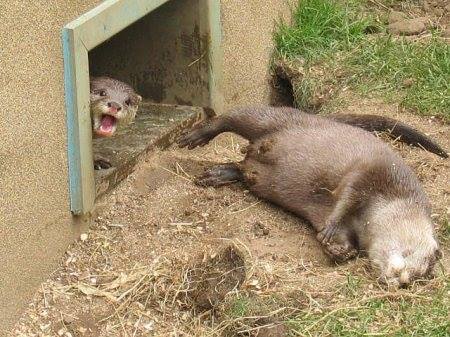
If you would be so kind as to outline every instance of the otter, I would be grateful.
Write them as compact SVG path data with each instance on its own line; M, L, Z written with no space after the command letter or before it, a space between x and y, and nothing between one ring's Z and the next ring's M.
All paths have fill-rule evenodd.
M142 100L141 96L137 94L131 86L123 82L106 76L100 77L90 77L90 106L93 134L94 137L110 137L114 135L118 128L128 125L134 121L138 108L139 104ZM94 169L106 169L111 167L111 164L105 159L97 156L94 160Z
M254 194L279 206L307 220L313 227L326 253L336 261L342 262L354 257L360 252L368 256L381 281L395 285L407 285L415 280L433 275L435 263L441 256L432 221L430 203L417 177L401 158L386 144L369 132L349 124L361 124L361 120L346 118L341 121L316 115L307 114L293 108L255 107L234 109L230 114L206 118L177 140L179 146L191 149L205 145L220 133L232 132L250 140L245 159L238 163L221 164L208 169L196 182L203 186L218 186L243 181Z

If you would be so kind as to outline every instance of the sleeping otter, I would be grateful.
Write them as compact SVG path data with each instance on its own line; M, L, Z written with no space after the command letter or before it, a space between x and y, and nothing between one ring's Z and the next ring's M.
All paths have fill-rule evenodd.
M430 214L430 203L415 174L395 152L379 139L368 132L346 124L358 123L348 118L342 122L319 116L307 114L292 108L250 107L237 109L226 115L209 118L194 126L191 131L178 140L179 146L191 149L205 145L221 132L234 132L250 141L245 159L241 162L218 165L208 170L198 179L198 183L205 186L218 186L238 181L244 182L254 194L278 205L308 220L318 233L317 237L329 255L340 262L355 256L358 249L366 253L374 267L379 270L380 279L390 284L405 285L417 279L432 275L435 264L440 255ZM443 150L426 137L421 135L437 147L445 154Z

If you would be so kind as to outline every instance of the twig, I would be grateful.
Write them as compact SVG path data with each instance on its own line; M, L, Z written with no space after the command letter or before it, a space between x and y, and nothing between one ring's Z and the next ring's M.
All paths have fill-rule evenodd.
M262 201L260 200L243 209L231 212L229 212L230 216L232 214L235 214L243 212L261 203Z
M185 177L179 174L177 174L177 173L162 166L158 166L161 168L166 171L187 181L192 182L192 180Z
M206 52L204 52L200 57L189 64L188 67L190 67L197 63L198 62L206 55Z

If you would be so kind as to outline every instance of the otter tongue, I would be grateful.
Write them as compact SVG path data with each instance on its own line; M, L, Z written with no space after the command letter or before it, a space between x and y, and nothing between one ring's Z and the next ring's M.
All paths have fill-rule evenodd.
M101 121L101 127L102 131L112 131L116 121L114 117L109 115L103 115Z

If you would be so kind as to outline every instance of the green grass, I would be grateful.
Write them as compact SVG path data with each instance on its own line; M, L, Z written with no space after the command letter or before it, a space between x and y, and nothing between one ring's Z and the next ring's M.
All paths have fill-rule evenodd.
M304 315L294 319L289 322L290 329L301 335L308 336L316 336L320 335L337 337L366 336L396 336L400 337L413 336L440 336L444 337L450 335L450 327L448 319L448 308L443 305L443 302L432 302L430 306L426 305L416 305L410 301L401 301L400 303L392 304L387 301L381 300L373 300L364 306L351 308L343 307L333 311L319 315Z
M431 298L426 297L422 300L402 298L394 301L386 299L373 299L360 306L344 305L325 311L319 314L302 313L289 321L290 329L302 336L318 336L318 335L339 337L362 336L391 336L395 337L418 336L449 336L450 332L449 307L448 293L449 289L447 282L447 287L439 291Z
M371 25L369 20L358 16L355 9L356 5L349 0L345 6L330 0L302 0L299 6L292 12L293 24L287 24L280 21L275 37L275 42L278 53L286 58L300 56L307 60L312 60L329 55L333 52L350 48L352 44L364 37L365 31Z
M273 317L269 321L278 322L283 322L290 332L290 336L331 336L336 337L369 336L403 337L416 336L445 337L450 335L450 279L442 274L434 286L424 289L425 285L418 285L411 289L392 291L383 291L376 288L368 290L363 278L349 273L347 277L347 282L333 289L322 289L329 292L329 297L323 297L311 294L315 302L311 302L300 292L292 294L285 298L280 296L260 298L256 296L249 297L242 295L231 300L225 312L228 319L238 324L229 330L230 336L236 336L232 333L248 327L256 327L268 321L259 321L258 317L265 318L277 309L289 307L299 309L294 312L282 311L278 317Z
M379 27L379 19L369 15L362 16L364 1L341 2L329 0L301 0L294 11L292 24L280 23L275 34L275 44L279 56L288 59L302 58L306 61L305 78L305 85L298 89L299 94L297 99L301 107L306 107L308 99L314 96L313 91L319 91L324 82L334 82L333 74L337 72L345 73L346 79L338 84L349 85L355 90L364 94L379 95L390 101L398 102L404 107L421 114L440 116L450 122L450 45L442 41L436 36L426 41L413 42L402 39L395 39L385 34L371 35L365 33L373 27ZM315 76L309 69L318 65L327 69L324 76ZM383 27L377 29L383 32Z
M441 115L450 121L450 46L437 38L432 38L429 42L421 44L400 40L394 40L390 37L384 37L371 40L366 40L364 45L358 46L357 50L349 55L346 60L346 65L354 75L356 88L363 92L379 92L401 103L404 107L421 113L433 115Z

